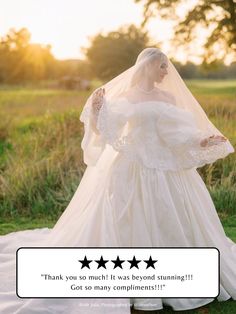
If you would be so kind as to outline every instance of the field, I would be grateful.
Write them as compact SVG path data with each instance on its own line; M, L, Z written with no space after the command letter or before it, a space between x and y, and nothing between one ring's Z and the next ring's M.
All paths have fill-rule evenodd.
M0 91L0 198L0 234L6 234L13 231L25 229L31 229L43 227L52 227L65 209L76 190L85 169L82 158L82 153L80 145L83 133L83 126L79 120L80 113L89 92L26 88L14 87L16 88L2 87ZM232 143L236 148L236 131L235 127L236 113L236 81L212 81L194 80L186 82L194 95L203 107L212 121ZM236 242L236 159L235 154L231 154L226 158L198 169L210 192L227 235ZM187 312L192 313L233 313L235 309L234 301L230 301L223 304L215 301L208 306ZM172 313L167 308L163 313ZM131 313L141 313L139 310Z

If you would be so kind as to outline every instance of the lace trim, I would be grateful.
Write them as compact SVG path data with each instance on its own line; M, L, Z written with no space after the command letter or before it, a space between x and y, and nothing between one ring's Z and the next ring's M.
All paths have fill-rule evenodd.
M116 113L114 117L109 111L106 102L104 102L102 106L98 115L97 124L97 128L100 132L106 142L112 146L115 150L120 152L128 149L132 143L132 136L130 135L120 136L119 138L119 131L121 131L125 123L125 120L123 116Z
M233 150L229 149L229 148L226 142L225 143L221 143L211 146L201 149L190 149L189 153L193 159L193 163L198 167L200 167L206 164L209 164L214 162L218 159L226 157L229 153L233 152Z
M212 135L212 131L203 132L199 130L199 132L194 135L189 137L185 142L184 145L180 145L180 146L171 150L175 153L173 158L176 158L179 167L184 168L190 168L194 167L196 168L201 167L207 164L210 164L214 162L219 159L224 158L230 153L234 152L234 148L232 146L229 141L224 142L220 142L214 145L202 147L200 144L202 140L207 138Z

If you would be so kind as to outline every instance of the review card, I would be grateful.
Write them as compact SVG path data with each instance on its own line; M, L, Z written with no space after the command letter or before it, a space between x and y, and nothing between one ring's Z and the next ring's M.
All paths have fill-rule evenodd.
M219 295L219 269L220 253L217 248L181 247L166 248L146 247L137 248L126 247L119 248L105 247L94 248L66 247L22 247L16 251L16 292L19 298L129 298L156 298L160 297L181 298L213 298Z

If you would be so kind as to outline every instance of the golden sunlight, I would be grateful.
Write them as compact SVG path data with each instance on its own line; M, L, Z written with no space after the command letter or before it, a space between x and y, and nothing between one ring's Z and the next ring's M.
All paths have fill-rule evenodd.
M12 28L19 29L23 27L27 28L31 34L31 42L51 45L54 56L59 59L78 58L84 58L80 47L87 47L90 42L90 37L100 32L108 32L116 29L122 25L134 23L137 26L141 24L143 11L142 4L137 4L132 0L121 0L117 1L103 0L43 0L39 1L25 0L18 1L12 0L1 0L0 23L0 36L4 35ZM171 47L169 40L173 35L173 31L176 21L162 20L158 16L148 22L147 28L154 42L159 45L161 49L170 56L183 63L187 60L197 63L201 62L200 54L204 53L202 48L207 32L205 29L199 29L200 38L190 44L188 50L181 47ZM187 9L191 8L198 0L191 0L182 4L177 8L176 12L180 18L183 18Z
M108 0L49 0L43 0L39 1L25 0L18 1L12 0L2 0L2 6L5 9L0 12L1 25L0 26L0 35L4 35L12 27L17 28L26 27L32 35L32 42L52 45L52 51L55 56L60 59L71 58L81 58L80 47L89 45L89 37L100 31L109 31L117 28L123 24L128 24L133 23L139 26L142 16L142 6L136 4L131 0L110 1Z

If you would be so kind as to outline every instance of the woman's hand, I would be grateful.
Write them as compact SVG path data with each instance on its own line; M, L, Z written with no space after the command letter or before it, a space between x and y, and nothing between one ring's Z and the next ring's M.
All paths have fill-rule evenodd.
M101 107L102 107L103 102L104 98L103 100L105 93L105 89L103 88L98 88L100 89L96 90L92 96L92 103L93 109L95 113L98 113Z
M227 138L223 136L219 135L214 135L210 136L211 137L205 139L200 142L200 145L203 147L215 145L219 144L218 143L227 141Z

